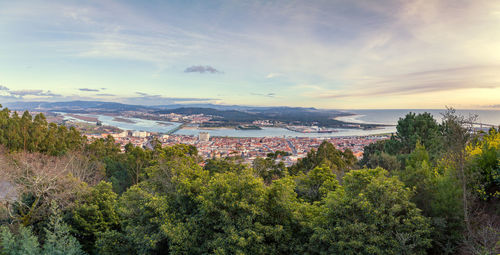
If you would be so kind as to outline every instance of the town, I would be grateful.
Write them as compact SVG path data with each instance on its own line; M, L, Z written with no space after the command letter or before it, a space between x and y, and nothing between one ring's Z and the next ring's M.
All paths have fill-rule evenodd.
M265 157L270 153L281 151L287 154L278 158L287 166L291 166L299 159L305 157L309 151L318 147L325 140L331 143L338 149L343 150L350 149L358 159L362 158L364 147L372 143L390 138L391 134L385 134L362 136L306 137L283 136L277 137L238 137L212 136L207 132L201 132L197 135L182 135L171 132L169 134L134 130L123 130L116 127L103 125L94 117L71 114L72 120L65 120L62 115L45 112L48 121L76 127L88 138L90 142L96 139L103 139L109 136L113 137L116 143L120 145L121 151L125 150L125 145L130 143L139 147L152 149L155 142L160 142L163 147L178 144L194 145L198 150L199 155L206 159L214 158L237 157L243 158L243 162L251 164L257 157ZM136 112L124 114L128 117L134 116L144 119L150 119L174 121L182 121L188 125L205 123L211 119L203 114L183 115L179 114L157 115ZM268 121L256 121L252 124L264 127L272 124ZM299 126L295 129L305 129L306 127ZM36 114L41 112L31 111L30 114Z
M177 144L186 144L196 146L199 153L204 159L240 156L246 163L251 163L256 157L266 157L268 153L272 153L278 151L286 152L288 156L283 156L280 160L289 166L297 162L298 159L305 157L310 150L316 148L325 140L332 143L335 147L341 150L350 149L357 158L361 158L363 154L364 145L365 146L380 140L389 139L389 135L358 136L346 137L324 137L320 138L302 137L247 137L243 138L225 137L210 137L209 132L200 132L198 136L194 136L170 134L161 134L142 131L125 131L118 133L86 134L90 140L112 136L116 142L120 144L123 151L126 144L130 143L136 146L145 148L152 147L153 141L157 141L161 142L162 146L171 146Z

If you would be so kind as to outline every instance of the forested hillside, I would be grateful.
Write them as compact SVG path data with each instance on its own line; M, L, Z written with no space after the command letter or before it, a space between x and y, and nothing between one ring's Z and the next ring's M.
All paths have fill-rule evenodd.
M256 159L251 166L242 164L239 158L211 159L203 162L194 146L181 145L162 147L158 142L152 150L127 145L123 153L111 138L89 141L75 129L48 123L42 114L33 117L26 113L21 116L4 108L0 112L0 254L498 254L500 242L500 132L492 128L488 133L472 134L467 119L456 115L452 110L447 112L442 123L437 123L430 114L409 114L399 121L396 134L390 139L367 146L363 159L358 162L350 150L340 151L326 141L289 169L279 162L279 153Z

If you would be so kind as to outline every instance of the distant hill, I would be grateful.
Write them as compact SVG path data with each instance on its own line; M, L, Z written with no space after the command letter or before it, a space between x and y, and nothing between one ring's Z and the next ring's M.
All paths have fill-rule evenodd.
M4 107L8 107L13 110L29 110L62 111L64 112L69 111L127 111L142 110L151 111L168 110L184 108L191 108L223 110L232 110L248 112L261 112L274 113L297 112L301 112L318 111L338 114L342 113L340 111L330 110L320 110L313 108L291 107L282 106L278 107L230 105L206 104L181 104L159 105L150 106L126 104L113 102L93 101L79 101L50 102L40 101L25 101L2 103Z
M255 108L244 110L219 110L211 108L191 107L181 107L183 108L170 109L155 111L155 113L164 114L170 113L185 114L201 114L215 116L214 120L231 123L250 123L256 120L269 120L278 121L289 124L308 125L316 125L332 127L339 127L344 125L345 123L332 118L345 114L338 111L330 110L320 110L313 108L276 107L272 108Z
M334 110L325 110L313 108L293 107L266 107L210 104L180 104L149 106L124 104L113 102L91 101L41 102L21 102L7 103L3 105L13 110L25 110L55 112L82 113L118 113L126 111L137 111L155 113L201 114L214 116L214 121L234 125L250 123L256 120L269 120L282 122L287 124L306 125L316 125L330 127L340 127L346 124L333 118L338 116L345 115L347 113Z
M187 115L198 114L202 114L206 115L217 116L219 120L223 120L239 122L251 122L257 120L264 119L257 113L249 113L244 111L232 110L219 110L211 108L191 107L184 107L180 108L155 111L155 113L163 114L170 113L183 114Z
M109 112L132 111L151 110L148 106L132 105L112 102L92 101L66 101L64 102L23 102L5 103L5 106L13 110L29 110L50 111L73 112Z

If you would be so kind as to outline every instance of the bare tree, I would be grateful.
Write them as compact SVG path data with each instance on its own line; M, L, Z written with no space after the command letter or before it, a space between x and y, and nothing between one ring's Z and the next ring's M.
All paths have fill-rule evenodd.
M92 186L93 186L100 182L105 176L105 167L103 163L91 157L84 152L69 152L60 160L68 163L66 170L75 178L82 182L85 182Z
M479 255L486 254L500 254L500 216L497 215L496 211L491 212L484 206L478 205L477 204L470 214L472 224L470 233L465 236L462 251L466 254L475 254Z
M83 188L80 181L72 177L69 165L73 162L67 158L58 158L36 153L24 153L0 155L0 180L11 185L15 191L16 196L3 201L4 210L10 218L21 223L26 226L35 222L43 218L48 212L51 201L55 201L64 208L72 205L75 199L79 189Z

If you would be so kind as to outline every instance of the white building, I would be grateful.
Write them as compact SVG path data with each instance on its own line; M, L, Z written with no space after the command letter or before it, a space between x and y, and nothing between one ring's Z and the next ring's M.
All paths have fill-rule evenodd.
M120 133L116 133L110 135L113 136L115 138L124 138L128 136L128 131L124 131Z
M142 131L134 131L132 134L132 136L142 138L144 138L148 136L148 132Z
M210 134L207 132L200 132L199 135L199 141L204 142L208 142L210 138Z

